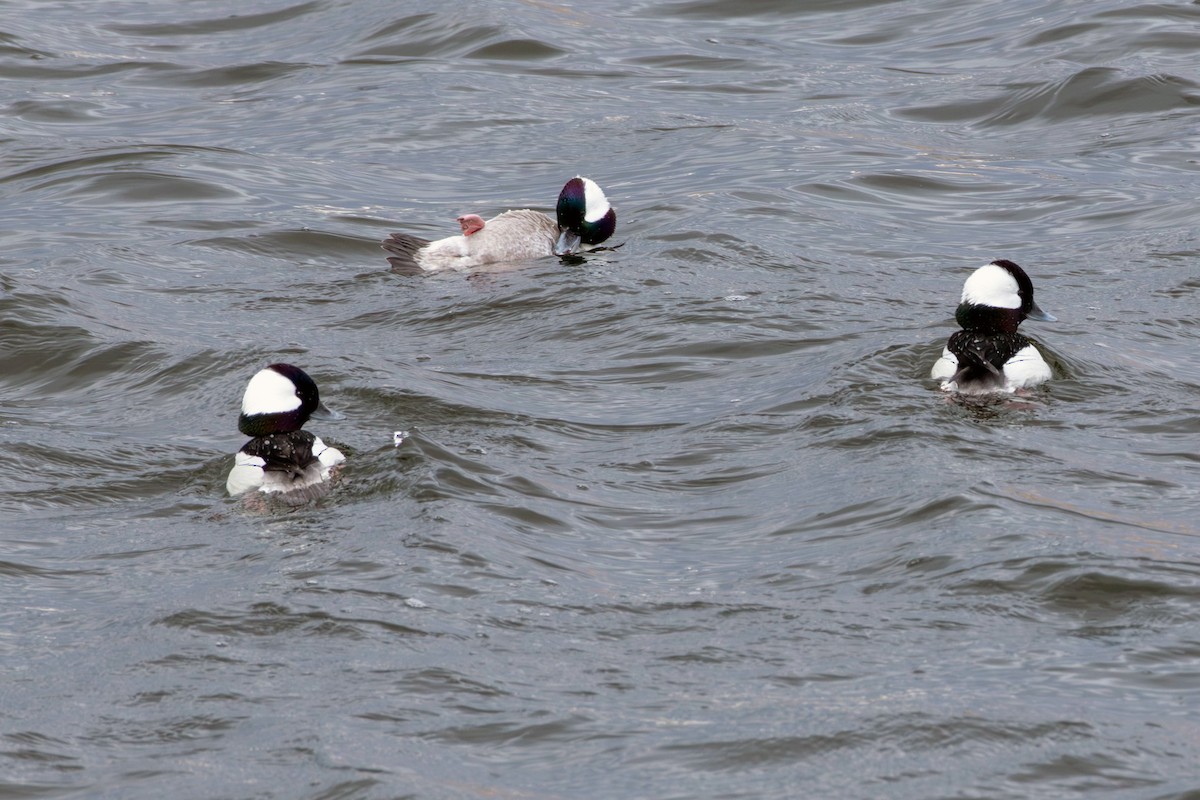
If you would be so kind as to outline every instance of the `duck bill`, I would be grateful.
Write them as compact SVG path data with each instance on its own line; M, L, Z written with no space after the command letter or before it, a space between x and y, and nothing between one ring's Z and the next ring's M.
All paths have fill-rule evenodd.
M336 411L331 410L322 402L318 402L317 408L312 412L311 417L321 419L342 419L343 415Z
M562 230L554 246L553 251L554 255L559 256L571 255L577 253L581 246L581 239L580 235L569 230Z
M1056 322L1057 318L1045 312L1035 303L1025 317L1037 321Z

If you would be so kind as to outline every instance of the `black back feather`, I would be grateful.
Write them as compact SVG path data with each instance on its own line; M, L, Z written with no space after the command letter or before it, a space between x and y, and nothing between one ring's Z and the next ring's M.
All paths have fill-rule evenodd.
M1005 385L1004 366L1009 359L1032 342L1019 333L991 333L974 330L959 330L950 337L947 347L957 359L959 368L950 380L960 385L973 383Z
M303 479L306 469L318 460L313 451L315 436L308 431L298 430L285 433L279 433L253 438L241 448L241 452L264 459L264 471L284 474L292 481Z

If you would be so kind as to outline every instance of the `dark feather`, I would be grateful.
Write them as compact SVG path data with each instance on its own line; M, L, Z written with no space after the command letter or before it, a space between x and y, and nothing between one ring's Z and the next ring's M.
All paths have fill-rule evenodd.
M265 463L263 469L267 472L281 473L294 482L305 477L306 469L318 461L312 451L315 435L303 430L257 437L248 442L240 449L246 454L262 458Z
M959 369L950 380L961 386L970 383L982 383L1002 386L1005 381L1003 370L1006 362L1031 342L1025 337L1017 333L991 334L961 329L950 337L947 347L958 360Z
M382 248L390 254L387 259L393 271L403 275L409 275L422 274L423 272L416 259L417 253L431 242L427 240L399 232L392 234L382 242Z

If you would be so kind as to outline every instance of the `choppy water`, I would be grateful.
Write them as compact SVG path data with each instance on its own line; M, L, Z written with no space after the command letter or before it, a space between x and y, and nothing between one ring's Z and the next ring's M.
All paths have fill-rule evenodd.
M1200 795L1200 320L1195 202L1200 193L1200 6L1193 3L896 1L386 2L154 3L0 2L0 432L7 468L0 483L0 797L345 798L1194 798ZM344 418L309 426L351 457L341 485L326 501L290 514L253 515L223 496L241 391L252 372L277 359L303 365ZM454 233L456 214L551 206L562 181L579 172L598 180L618 210L621 248L570 266L548 259L505 272L406 277L389 273L377 241L394 229L429 237ZM1026 324L1053 362L1055 382L1023 406L949 404L924 377L950 331L960 284L974 267L1001 256L1025 265L1056 324Z

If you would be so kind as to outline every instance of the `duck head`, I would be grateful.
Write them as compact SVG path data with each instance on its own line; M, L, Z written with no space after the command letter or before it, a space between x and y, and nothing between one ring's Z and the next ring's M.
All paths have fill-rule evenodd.
M486 223L478 214L466 214L457 218L457 221L460 225L463 236L470 236L484 229Z
M1020 266L1006 259L999 259L976 270L964 283L961 301L955 317L961 328L975 330L994 330L1000 332L1015 332L1022 320L1056 321L1055 317L1043 311L1035 302L1032 281Z
M600 187L590 179L581 176L577 176L566 183L559 195L556 210L559 235L553 253L560 256L577 253L582 249L589 249L607 240L615 231L616 215Z
M238 425L240 433L255 437L298 431L313 414L330 414L320 402L318 388L312 378L301 369L290 364L276 363L265 368L253 376L248 384L244 395Z

